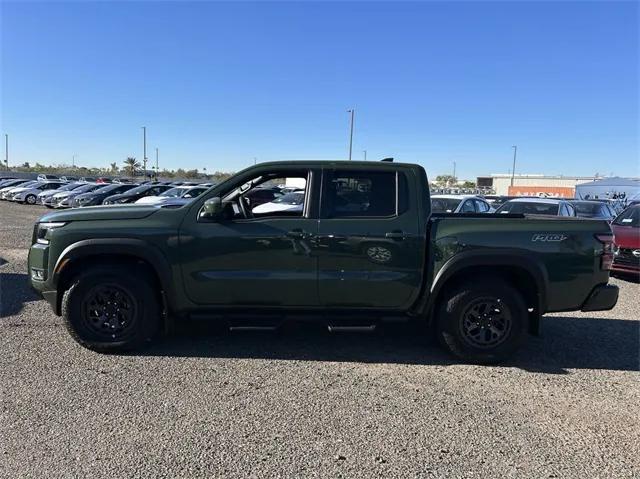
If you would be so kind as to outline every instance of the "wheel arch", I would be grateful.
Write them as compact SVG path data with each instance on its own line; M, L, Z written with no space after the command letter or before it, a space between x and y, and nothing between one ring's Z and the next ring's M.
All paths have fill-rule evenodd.
M431 322L434 314L447 291L472 277L492 276L502 278L521 292L527 304L529 310L530 332L535 335L539 332L541 315L546 312L547 302L546 284L548 286L548 278L545 267L533 259L513 252L498 253L466 252L455 256L445 263L435 276L431 288L425 312Z
M125 238L109 238L107 239L96 239L82 240L67 247L58 258L53 269L52 280L54 285L58 292L57 298L56 313L60 315L61 307L61 299L72 278L94 265L103 264L141 267L153 279L163 308L169 306L166 299L172 297L171 271L169 262L159 249L149 243L142 240Z

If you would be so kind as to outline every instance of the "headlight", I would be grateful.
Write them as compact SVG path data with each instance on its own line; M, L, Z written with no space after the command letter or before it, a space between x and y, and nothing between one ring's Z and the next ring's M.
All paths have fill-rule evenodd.
M40 223L37 223L36 227L35 236L35 242L42 244L49 244L48 233L53 230L64 226L67 224L64 222L44 222Z

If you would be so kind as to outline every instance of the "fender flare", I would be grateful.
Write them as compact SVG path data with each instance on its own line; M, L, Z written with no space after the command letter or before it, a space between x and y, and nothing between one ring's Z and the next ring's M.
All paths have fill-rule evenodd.
M477 267L490 267L495 266L516 268L522 270L531 275L534 280L538 294L537 315L545 314L547 306L547 287L549 283L547 271L544 265L530 256L525 256L521 250L506 249L499 251L482 251L474 250L458 253L444 263L433 279L424 311L428 313L432 312L437 298L446 282L456 274L468 268Z
M82 240L67 246L59 256L53 269L52 276L52 284L57 288L62 273L68 263L84 257L106 255L113 255L129 257L133 259L140 259L148 263L157 276L163 290L168 294L164 296L173 297L172 274L170 263L164 254L155 246L143 240L128 238L99 238Z

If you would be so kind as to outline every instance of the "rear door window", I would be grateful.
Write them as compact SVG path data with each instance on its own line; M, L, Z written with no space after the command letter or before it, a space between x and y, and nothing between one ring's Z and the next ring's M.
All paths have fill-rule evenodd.
M328 173L325 186L323 205L326 218L367 217L387 217L396 215L397 209L397 177L395 172L383 172L336 170Z

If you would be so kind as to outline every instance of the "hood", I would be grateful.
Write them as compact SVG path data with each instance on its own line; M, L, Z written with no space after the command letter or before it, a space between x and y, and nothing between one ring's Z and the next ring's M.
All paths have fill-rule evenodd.
M131 207L124 208L117 206L95 206L52 213L43 215L38 222L73 221L119 220L138 219L145 218L158 211L158 208L153 206L143 206L137 207L132 205Z
M12 193L17 193L25 191L32 189L32 187L15 187L17 188L12 188L7 191L10 191Z
M628 226L615 225L611 225L614 235L614 243L618 246L624 248L635 249L640 248L640 228Z
M136 201L136 204L150 204L159 203L169 198L168 197L152 196L147 196L141 198Z

